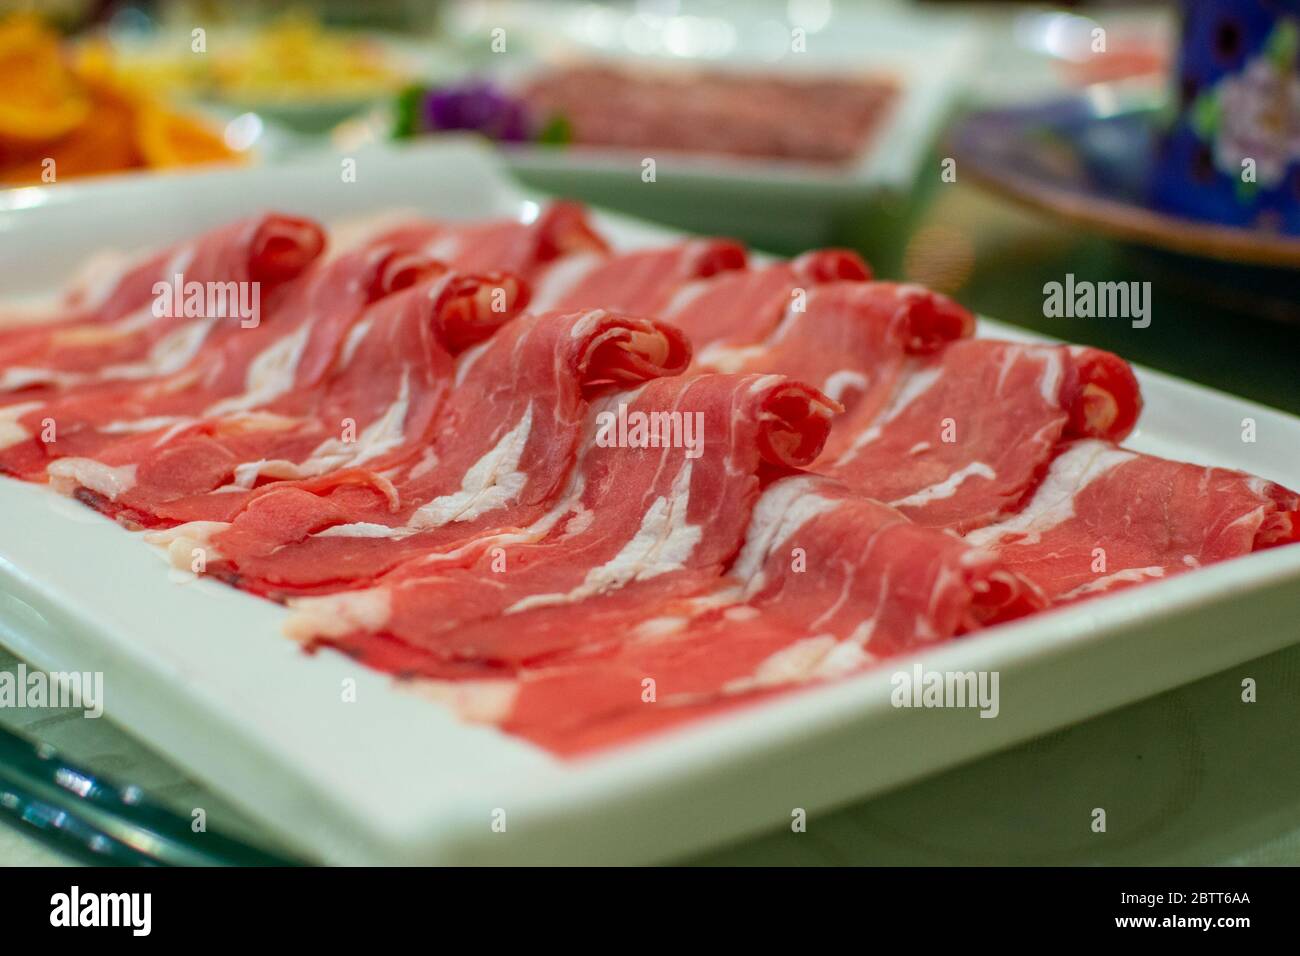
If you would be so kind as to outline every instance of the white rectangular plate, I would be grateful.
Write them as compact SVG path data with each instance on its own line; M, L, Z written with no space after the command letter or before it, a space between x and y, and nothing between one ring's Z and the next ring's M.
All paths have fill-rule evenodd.
M469 55L489 49L489 27L501 26L509 36L509 55L480 54L476 66L509 87L542 67L592 59L651 69L729 71L778 76L879 76L893 79L899 92L856 157L845 163L828 165L712 155L583 147L562 148L516 145L502 151L508 166L533 188L583 199L692 230L718 232L781 249L833 241L837 225L847 217L877 216L896 220L929 152L988 43L986 24L961 12L894 9L877 3L864 10L846 4L796 11L780 1L742 4L684 3L674 13L578 3L506 3L485 21L479 11L464 11L462 23L451 10L449 28ZM656 159L656 179L652 189L641 181L645 157ZM797 52L792 29L798 23L803 31Z
M642 157L655 156L669 190L680 187L747 188L757 194L794 196L801 201L841 202L876 192L906 193L960 90L963 72L975 55L978 44L969 32L934 22L880 18L867 30L854 34L855 43L836 42L836 36L820 36L813 41L814 55L786 54L775 60L758 50L737 49L724 58L686 60L662 53L631 57L624 51L596 50L591 58L623 66L630 62L651 69L703 69L791 78L827 76L891 81L897 92L866 139L858 155L847 163L827 165L791 160L757 158L583 146L565 148L517 146L507 152L507 162L515 171L574 179L596 176L621 186L640 179ZM524 83L533 72L547 68L544 56L535 62L513 61L505 78L512 84ZM778 54L790 40L778 32L774 41Z
M788 822L795 807L813 813L1147 696L1294 642L1300 595L1300 546L1260 553L946 644L917 658L929 670L998 670L1002 705L997 719L980 719L973 710L904 710L890 706L890 666L832 685L820 686L581 762L567 764L492 729L462 725L438 705L395 688L390 679L329 651L310 658L279 634L284 609L209 581L184 580L153 550L111 522L41 487L5 480L0 489L0 641L39 668L104 672L107 714L270 826L311 858L334 862L645 862L665 859ZM16 190L0 198L0 285L8 294L49 292L92 250L155 245L267 207L331 220L399 206L446 218L528 215L537 205L503 180L489 151L470 143L444 142L398 152L384 149L358 155L357 182L342 183L337 162ZM1148 405L1132 447L1193 461L1242 468L1293 486L1300 485L1300 420L1151 372L1139 371ZM665 230L601 216L600 224L624 246L664 241ZM1255 419L1258 442L1241 442L1243 418ZM988 321L983 334L1025 336ZM358 699L344 703L342 687L355 679Z

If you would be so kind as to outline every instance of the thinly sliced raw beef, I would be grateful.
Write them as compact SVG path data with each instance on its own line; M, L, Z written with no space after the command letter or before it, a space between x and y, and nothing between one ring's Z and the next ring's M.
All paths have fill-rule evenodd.
M536 279L536 307L564 311L595 308L609 308L635 314L660 315L684 284L728 271L745 269L747 259L744 247L732 240L697 239L666 247L640 250L613 255L587 254L553 264Z
M301 273L325 249L325 232L317 222L285 215L269 213L221 226L163 250L132 257L114 253L93 257L59 303L40 316L27 315L15 323L0 322L0 341L29 325L109 322L153 303L155 283L170 281L178 271L199 279L220 281L227 278L245 278L277 285Z
M1120 440L1131 430L1141 405L1137 382L1126 363L1109 353L1089 348L1027 344L976 339L955 342L935 355L911 361L902 369L884 406L870 414L860 405L849 408L847 430L841 432L818 467L862 494L889 503L918 523L964 531L992 522L1014 510L1035 487L1062 440L1081 436Z
M838 281L865 281L871 278L870 268L853 252L829 249L810 252L788 262L780 262L754 269L733 269L682 286L663 310L663 317L677 325L690 337L697 350L697 361L706 366L710 364L709 354L720 349L731 349L758 343L773 331L788 310L802 306L809 290L815 286Z
M287 632L308 647L337 649L479 719L561 754L582 754L856 671L1036 611L1300 539L1300 495L1242 473L1167 461L1119 448L1142 407L1133 371L1115 355L1089 348L973 339L974 316L951 300L915 286L874 281L856 255L832 249L748 270L743 247L712 238L629 252L612 252L577 205L557 203L527 221L362 223L340 229L328 255L316 225L276 215L247 220L94 277L53 312L0 315L0 471L51 484L164 545L175 564L294 605ZM153 315L155 284L183 282L262 283L261 321ZM693 364L688 334L704 345Z
M43 475L46 464L53 457L93 457L101 447L119 440L123 434L154 432L179 425L214 401L243 389L248 368L266 368L266 377L274 381L286 358L302 352L290 335L309 325L318 326L310 335L323 341L337 322L329 313L345 313L378 292L379 285L413 280L413 258L389 254L374 246L368 250L331 259L316 258L300 276L277 287L264 306L260 321L250 327L236 318L177 319L166 317L155 321L174 324L176 331L163 335L142 361L73 376L57 389L29 387L0 408L0 471L31 478Z
M892 656L924 644L973 631L988 624L1016 618L1044 606L1044 600L1032 585L1006 568L994 556L949 533L916 525L896 509L861 496L835 480L810 475L787 478L769 487L754 512L745 546L730 575L743 583L745 603L812 636L826 635L855 644L875 658Z
M913 285L874 282L834 282L809 289L802 309L788 308L778 326L759 342L728 347L718 344L701 355L700 364L707 369L728 372L778 372L806 381L845 404L849 418L838 421L832 445L853 418L873 414L887 398L908 355L931 354L949 342L972 334L975 327L974 315L946 297Z
M570 256L608 253L608 245L587 218L584 208L577 203L555 202L546 207L532 221L506 220L457 222L451 221L419 221L400 226L386 233L382 237L411 249L420 249L464 272L504 271L534 283L547 265Z
M915 525L894 509L857 496L835 480L803 474L777 481L766 489L752 512L738 557L724 577L709 566L701 573L655 576L630 583L614 593L596 592L574 601L539 603L516 613L516 629L493 635L494 624L460 628L456 639L471 639L478 629L487 632L497 655L492 663L524 668L553 665L577 653L584 659L638 637L655 644L671 640L691 640L714 629L756 624L769 642L784 633L787 644L809 637L852 645L836 655L841 664L886 656L1026 613L1045 603L1034 587L1001 567L995 558L944 532Z
M160 300L155 288L159 282L171 287L178 275L187 283L219 283L230 306L240 301L239 283L258 283L262 301L269 307L278 289L303 272L325 247L324 233L317 224L298 218L269 214L223 227L143 260L97 290L81 290L56 311L54 321L7 331L0 339L0 392L77 383L93 378L138 379L176 369L203 344L202 319L178 319L176 309L158 315L154 307Z
M577 148L596 148L633 157L703 154L752 160L829 164L854 162L899 98L894 82L883 77L806 77L790 71L756 73L713 69L695 61L687 71L666 63L662 70L649 63L619 66L591 63L544 67L530 74L520 92L529 113L539 117L563 116L570 139ZM631 188L654 189L643 184Z
M620 624L639 619L642 600L709 591L739 549L764 473L806 465L820 450L837 407L816 391L778 376L705 376L651 381L630 396L613 395L592 415L588 441L562 502L549 515L549 533L536 541L489 548L472 564L453 568L414 559L367 591L301 602L297 633L304 638L318 637L365 657L370 631L410 646L423 672L515 669L524 659L563 653L614 636L599 628L538 628L548 616L580 617L593 597L627 605ZM678 413L684 435L688 419L704 441L699 456L688 456L688 448L602 446L600 436L613 416L631 427L644 415ZM392 653L381 644L376 653Z
M1171 575L1269 547L1300 540L1300 495L1277 484L1236 471L1176 462L1134 452L1103 441L1087 440L1069 444L1053 461L1045 479L1023 509L1003 521L968 534L966 540L993 549L1007 565L1034 582L1056 602L1068 602Z
M794 476L772 484L756 505L743 549L721 594L734 600L705 600L702 613L683 600L648 609L629 624L595 606L588 624L615 649L606 655L547 662L542 668L525 672L514 686L494 688L499 705L509 707L504 726L561 754L578 752L733 706L743 697L751 701L776 689L849 674L878 660L1033 611L1044 604L1040 594L988 554L944 532L916 526L895 510L856 496L834 481L814 476ZM646 678L654 681L654 700L646 700Z
M839 478L862 495L889 503L919 523L963 531L995 520L1014 509L1034 488L1063 437L1123 438L1132 429L1141 405L1137 383L1126 363L1102 350L969 339L975 318L951 300L915 286L870 282L829 284L810 291L804 312L790 311L771 337L757 345L715 351L700 358L747 369L780 370L815 384L846 406L816 470Z
M725 620L696 628L688 637L674 636L661 640L646 639L623 644L613 656L549 667L509 680L441 682L432 688L433 696L453 706L465 719L498 724L506 731L566 757L580 756L603 748L631 743L651 733L755 704L800 683L787 670L811 648L806 670L811 670L831 639L803 644L797 633L780 621L758 618ZM774 664L781 677L768 680L764 670Z
M472 343L471 333L483 338L516 314L521 300L516 280L443 273L376 302L351 326L340 348L329 350L328 374L317 388L312 386L319 376L309 359L286 371L283 391L252 408L232 407L228 413L203 418L183 429L171 429L160 439L147 435L103 449L91 465L87 459L60 459L47 468L54 486L128 522L145 527L180 521L218 521L232 519L255 495L254 489L263 479L313 478L346 468L387 469L424 450L449 390L453 373L453 353ZM491 308L491 292L508 289L501 311ZM98 487L106 473L112 476L107 485Z
M222 559L211 571L238 574L241 587L275 594L357 587L420 553L444 554L485 535L538 536L545 532L538 526L563 489L579 451L591 390L680 373L689 361L689 348L675 328L645 319L598 310L571 314L551 313L518 319L481 349L461 358L454 391L423 454L388 475L344 470L315 483L278 485L255 498L229 529L215 535L212 542Z
M148 449L156 438L164 441L207 417L241 417L290 396L301 396L324 376L365 306L424 277L447 272L444 266L424 256L412 255L383 242L370 244L318 264L284 290L277 306L258 326L246 328L234 320L209 320L202 347L184 366L168 374L140 381L113 381L70 388L44 402L28 402L0 409L0 469L32 478L42 474L51 458L99 458L105 449L127 440Z

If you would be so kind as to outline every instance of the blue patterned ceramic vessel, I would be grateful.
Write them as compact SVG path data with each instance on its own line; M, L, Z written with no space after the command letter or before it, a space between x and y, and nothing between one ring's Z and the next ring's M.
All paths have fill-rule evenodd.
M1158 141L1151 185L1154 204L1168 212L1214 222L1300 235L1300 0L1183 0L1182 34L1167 125Z

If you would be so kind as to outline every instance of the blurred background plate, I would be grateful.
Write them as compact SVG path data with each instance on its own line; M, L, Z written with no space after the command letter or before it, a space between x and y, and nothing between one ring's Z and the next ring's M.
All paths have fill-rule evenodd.
M617 64L624 73L714 75L740 74L770 82L855 78L887 81L897 88L858 152L842 163L814 163L779 159L676 152L651 145L633 148L508 144L503 151L508 167L528 186L581 199L680 228L733 235L756 245L783 251L831 241L844 223L865 218L894 217L909 201L928 154L955 107L963 79L983 50L985 29L968 15L907 6L761 2L741 5L684 2L619 6L587 4L476 4L448 9L445 27L466 61L460 78L481 78L508 92L518 91L540 74L578 64ZM335 137L347 150L390 134L395 118L388 110ZM503 29L506 56L492 54L492 30ZM655 182L642 181L642 161L648 157L656 160Z
M176 100L236 113L253 112L285 128L305 134L319 134L356 115L387 102L408 85L440 79L462 67L464 62L430 37L422 42L393 33L378 31L344 31L326 27L297 7L285 15L257 24L214 27L202 40L208 52L196 56L190 31L179 25L143 30L120 28L107 31L109 43L124 72L137 81L166 88Z
M1095 84L1082 92L1040 104L978 110L960 120L950 136L950 147L961 172L999 194L1048 215L1117 239L1226 262L1300 269L1300 238L1175 216L1155 208L1150 197L1153 153L1165 98L1162 86L1140 82L1128 84Z

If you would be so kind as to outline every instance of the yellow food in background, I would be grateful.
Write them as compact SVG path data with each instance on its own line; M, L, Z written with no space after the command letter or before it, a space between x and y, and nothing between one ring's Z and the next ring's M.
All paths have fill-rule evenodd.
M233 50L221 50L213 60L215 86L219 94L236 99L268 97L280 99L300 98L304 99L380 94L397 89L407 78L386 66L383 51L371 42L326 30L310 16L291 13L255 34L250 43Z
M91 44L72 59L62 48L58 35L30 15L17 15L0 21L0 158L0 185L16 185L57 181L65 178L141 168L161 168L239 160L239 154L226 146L218 130L170 110L140 85L124 81L117 73L110 50L102 44Z
M119 65L123 75L136 84L164 87L176 92L240 103L287 103L372 97L393 93L411 79L407 72L390 65L388 52L376 41L325 28L308 13L291 12L249 33L210 33L204 54L172 53L180 44L172 44L168 52L159 52L157 46L122 54Z

